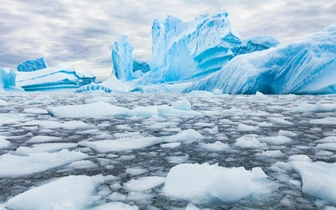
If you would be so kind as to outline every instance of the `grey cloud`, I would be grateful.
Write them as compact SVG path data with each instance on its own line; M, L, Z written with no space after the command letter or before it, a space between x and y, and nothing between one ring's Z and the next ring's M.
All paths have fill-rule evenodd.
M134 53L138 59L149 59L151 55L151 27L154 17L164 18L169 14L179 17L184 21L188 21L203 13L213 13L221 9L226 9L233 25L243 38L258 35L271 35L284 42L289 41L306 34L318 31L334 23L334 13L336 9L336 2L321 3L317 1L297 0L276 0L272 1L264 0L214 0L210 1L198 0L191 1L187 0L172 0L168 1L146 0L141 1L127 0L120 1L100 0L85 0L81 1L61 0L50 1L46 0L5 0L0 6L0 66L13 67L24 60L41 56L45 56L51 66L63 62L81 63L86 68L111 70L111 51L114 41L122 34L127 34L135 49Z

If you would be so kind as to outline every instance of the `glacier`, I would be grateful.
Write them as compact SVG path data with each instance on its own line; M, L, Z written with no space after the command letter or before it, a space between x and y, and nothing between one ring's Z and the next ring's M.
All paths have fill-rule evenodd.
M41 57L39 58L27 60L26 61L22 63L17 66L17 70L20 72L27 72L34 71L47 68L48 66L46 61L44 57Z
M231 94L254 94L258 92L269 94L327 94L336 93L336 24L319 32L304 37L295 41L285 44L281 44L277 47L262 51L238 56L233 59L219 71L201 80L196 82L183 92L189 92L193 90L202 90L211 91L219 89L224 93Z
M240 46L233 50L235 56L246 54L258 51L262 51L270 48L278 46L280 43L277 39L271 36L255 36L247 39L243 40Z
M90 84L95 82L96 76L89 71L83 72L76 71L71 65L62 64L55 67L51 67L36 71L28 72L17 72L16 79L16 85L22 88L26 91L33 91L52 90L61 89L78 88L84 85Z
M112 51L112 59L114 70L112 73L114 75L120 80L123 81L128 81L133 79L134 78L133 73L133 61L134 63L133 52L134 48L132 44L128 41L128 36L126 35L121 35L118 39L114 44Z
M9 68L4 68L0 67L0 90L3 89L11 89L15 88L16 84L16 72Z

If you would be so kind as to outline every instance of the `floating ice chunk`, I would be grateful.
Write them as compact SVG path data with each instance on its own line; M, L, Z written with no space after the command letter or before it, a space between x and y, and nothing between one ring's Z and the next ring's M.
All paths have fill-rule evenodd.
M325 117L327 118L317 119L313 119L309 121L310 124L314 124L329 125L336 125L336 117Z
M28 155L34 153L50 152L57 151L64 149L68 149L75 148L78 146L76 143L47 143L43 144L36 144L31 147L20 147L16 149L15 154L18 155Z
M336 111L336 105L334 104L322 104L319 102L318 102L315 104L309 104L306 102L301 103L298 107L294 108L294 111L299 112L332 112Z
M98 167L98 165L89 160L82 160L80 161L76 161L68 165L67 168L78 169L85 169Z
M31 154L28 156L18 156L9 154L5 154L0 157L0 168L5 169L0 171L0 177L15 177L32 174L44 171L64 165L68 164L75 161L87 158L89 156L80 152L71 152L67 150L63 150L57 153L41 153Z
M276 124L287 125L294 125L293 123L288 121L284 119L272 117L269 118L269 119L272 123Z
M1 99L0 100L0 106L8 106L9 104L9 103Z
M209 133L215 135L213 134L218 134L219 133L218 126L215 126L215 127L211 129L209 128L203 129Z
M274 125L272 123L262 122L260 123L258 123L258 127L271 127Z
M126 200L127 196L126 198L126 195L120 194L122 193L114 192L106 198L109 200L116 201L121 201Z
M65 177L41 186L34 188L16 196L8 201L5 206L12 209L38 210L47 209L67 209L78 210L85 209L88 205L92 204L93 198L91 195L97 187L105 181L101 175L99 176L90 177L88 176L71 176Z
M10 142L4 139L6 138L4 136L0 136L0 149L4 149L10 146L11 144L11 142Z
M192 142L197 141L203 138L203 136L199 133L193 129L187 129L189 130L184 130L175 135L169 136L167 136L163 137L163 142L184 142L188 143Z
M267 175L263 172L261 168L253 168L251 172L242 167L236 168L225 168L217 165L201 164L203 165L195 164L181 164L172 168L168 173L163 191L169 196L187 200L210 199L218 198L225 202L234 202L246 197L253 193L257 193L262 191L266 184Z
M48 114L48 113L45 109L33 108L27 108L23 110L23 113L27 113L38 114Z
M162 184L165 182L165 178L161 177L153 176L149 176L151 177L142 177L137 179L133 179L123 185L126 190L131 191L146 191Z
M81 121L68 121L63 123L63 129L73 130L78 129L83 130L88 129L93 127Z
M148 172L148 169L145 169L140 167L136 167L134 168L128 168L126 169L126 173L130 174L134 176L142 174Z
M278 133L280 136L284 136L291 137L297 136L297 134L291 131L280 130Z
M186 99L182 99L184 100L177 101L173 103L172 102L172 107L175 109L179 110L190 111L191 109L191 105L189 101Z
M127 200L134 201L136 201L140 203L146 202L152 199L155 195L142 192L129 192L127 198Z
M63 123L56 121L39 120L31 120L33 121L29 121L22 124L24 126L32 126L37 125L43 128L54 129L61 128L63 127Z
M85 99L85 103L88 104L92 103L101 102L111 103L111 104L116 102L118 101L114 98L116 97L111 96L107 97L99 96L101 97L96 97L88 99Z
M221 142L220 141L216 141L216 142L211 144L210 142L210 144L200 143L200 147L204 149L209 151L218 152L223 151L229 148L229 145Z
M29 143L40 143L47 142L58 141L62 140L61 138L52 136L35 136L33 137L26 142Z
M323 144L318 144L316 147L316 148L321 149L327 150L336 151L336 143L321 143Z
M260 141L268 144L279 145L288 143L292 141L292 139L288 137L279 135L280 136L272 137L258 137L259 142Z
M307 194L330 202L336 205L336 163L315 162L299 161L294 161L292 164L294 170L301 176L302 182L302 191Z
M11 89L15 88L16 84L16 79L17 73L11 69L4 68L0 67L0 90L7 89Z
M164 148L168 148L171 149L179 147L181 144L181 142L175 142L171 143L161 144L160 146Z
M90 142L86 141L79 142L80 147L81 146L86 146L91 148L101 153L105 153L114 151L115 152L125 151L138 149L142 149L154 145L158 144L162 142L160 138L156 137L140 137L138 138L126 138L114 140L107 140Z
M299 161L308 162L312 162L312 160L306 155L293 155L289 157L288 160L291 161Z
M147 127L148 129L159 130L164 129L162 128L172 127L178 125L178 123L176 122L157 122L159 123L152 124Z
M90 117L94 117L115 116L121 116L128 115L126 114L130 111L129 109L120 107L103 102L96 102L98 103L94 103L83 105L72 105L66 106L52 107L48 107L47 110L50 115L57 117L68 117L73 118Z
M172 156L166 157L166 160L170 163L175 164L179 164L183 163L189 159L189 155L187 154L188 155L180 156Z
M245 148L262 148L268 146L264 143L262 143L254 136L243 136L237 139L236 138L236 143L234 145L238 147Z
M255 154L258 156L267 157L276 158L284 156L285 154L279 150L267 150L269 151L265 151Z
M259 129L259 127L246 125L244 124L239 124L237 130L238 131L254 131L258 129Z

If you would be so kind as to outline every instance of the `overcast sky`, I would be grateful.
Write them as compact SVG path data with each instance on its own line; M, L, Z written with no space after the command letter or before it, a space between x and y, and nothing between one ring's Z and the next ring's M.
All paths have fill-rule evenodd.
M0 66L14 68L23 61L44 56L47 60L50 67L65 62L71 63L78 69L91 69L100 77L109 76L112 68L111 59L111 51L114 41L122 34L127 34L135 49L135 58L142 59L149 59L151 55L151 26L154 18L158 17L164 19L168 13L188 22L203 13L213 13L224 8L229 13L229 17L233 26L240 34L242 39L257 35L272 35L282 42L287 42L310 33L316 32L328 26L336 23L336 1L320 0L140 0L29 0L1 0L0 9Z

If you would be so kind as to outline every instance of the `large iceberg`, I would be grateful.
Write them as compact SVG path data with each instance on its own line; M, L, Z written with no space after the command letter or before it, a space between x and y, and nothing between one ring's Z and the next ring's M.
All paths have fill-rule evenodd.
M22 88L27 91L36 91L47 90L60 89L75 88L95 82L96 76L89 71L83 72L76 71L72 66L66 65L61 65L51 68L46 68L42 70L29 72L18 72L16 79L16 85Z
M41 57L36 59L26 60L26 61L22 63L17 66L17 70L20 72L27 72L34 71L47 68L48 66L46 61L45 58Z
M128 41L128 36L124 35L123 35L119 37L119 38L114 44L114 46L112 52L112 60L114 68L114 72L113 70L112 74L115 75L119 80L124 81L128 81L133 79L133 61L134 63L133 52L134 48L132 44Z
M336 93L336 25L327 28L319 32L286 44L282 44L277 47L262 51L238 56L233 59L219 71L197 82L184 91L187 92L194 90L203 90L212 91L219 88L223 93L234 94L253 94L258 91L263 93L272 94L325 94Z
M16 83L16 71L15 73L12 69L6 68L1 68L0 66L0 90L3 89L10 89L15 87Z
M221 11L211 16L207 15L202 15L190 22L185 22L175 17L169 16L164 20L155 19L152 28L152 38L153 42L152 53L152 58L150 62L151 72L145 76L145 80L151 83L168 82L173 82L198 78L209 74L219 70L234 57L233 49L238 47L241 42L238 33L232 28L226 11Z
M271 36L256 36L243 40L241 45L237 48L233 50L235 55L235 56L245 54L251 53L257 51L261 51L274 47L278 46L280 43L277 39Z
M150 67L150 66L147 61L139 60L134 60L133 63L133 72L142 71L140 72L145 73L151 70Z

